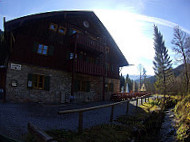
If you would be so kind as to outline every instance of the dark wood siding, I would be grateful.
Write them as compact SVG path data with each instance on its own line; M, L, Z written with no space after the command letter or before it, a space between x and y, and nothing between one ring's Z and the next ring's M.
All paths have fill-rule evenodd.
M114 48L108 41L106 42L100 31L95 24L96 24L87 17L80 18L80 15L76 15L70 18L68 14L67 16L57 17L51 17L43 19L39 19L28 21L24 21L20 23L18 27L12 31L15 38L15 43L12 50L10 58L12 62L24 63L34 65L55 69L70 71L72 70L72 64L70 59L69 61L68 55L70 52L74 52L75 44L77 49L77 55L81 51L85 52L89 56L95 59L99 58L98 64L87 61L80 61L78 58L75 66L77 72L94 75L105 75L114 78L118 78L119 72L119 65L117 65L120 58ZM46 45L52 47L51 54L43 55L37 54L37 51L34 47L37 43ZM65 35L49 29L50 22L59 26L66 27L67 31ZM80 31L80 34L69 36L68 30L73 28ZM82 22L86 20L89 22L90 26L89 28L85 28ZM105 64L109 64L109 70L105 69ZM109 47L109 51L110 52L106 53L106 47ZM105 62L103 61L105 57Z

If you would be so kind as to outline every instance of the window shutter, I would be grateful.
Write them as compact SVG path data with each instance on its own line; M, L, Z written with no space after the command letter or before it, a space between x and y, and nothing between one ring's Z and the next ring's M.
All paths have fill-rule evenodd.
M50 76L45 76L44 85L44 90L45 90L49 91L50 89Z
M35 53L37 53L38 47L39 44L36 42L34 42L33 51Z
M31 84L32 83L32 79L33 75L32 74L28 74L27 86L28 88L32 88L33 86L33 84ZM30 83L31 85L30 87Z
M89 92L90 92L90 81L87 81L86 83L87 87L86 85L86 91Z
M48 46L48 55L53 56L54 52L54 46Z

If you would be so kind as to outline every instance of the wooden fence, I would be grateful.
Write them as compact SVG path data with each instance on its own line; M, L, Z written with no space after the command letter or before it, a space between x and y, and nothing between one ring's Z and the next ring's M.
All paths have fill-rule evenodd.
M149 100L149 96L152 94L148 93L146 94L145 94L139 97L138 96L134 96L136 97L129 100L126 100L114 103L102 105L86 108L78 109L67 110L63 111L59 111L58 114L63 115L63 114L74 113L79 113L78 126L78 131L79 133L83 131L83 112L89 111L92 110L104 108L109 107L111 107L110 122L114 121L113 120L114 112L114 106L125 103L127 104L126 109L126 113L128 113L129 107L129 102L131 101L135 101L136 99L136 109L138 106L138 99L141 99L141 103L141 105L144 98L146 103L148 97L148 102Z
M54 138L48 135L42 130L36 126L30 123L28 123L28 129L29 133L33 135L35 137L35 141L38 142L57 142L57 141L53 139Z

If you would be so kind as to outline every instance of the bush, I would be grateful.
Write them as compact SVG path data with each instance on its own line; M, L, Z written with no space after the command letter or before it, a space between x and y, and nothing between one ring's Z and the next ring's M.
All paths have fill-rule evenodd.
M190 95L186 96L183 100L179 101L175 107L174 111L177 119L179 120L177 134L177 139L181 141L189 141L190 139Z

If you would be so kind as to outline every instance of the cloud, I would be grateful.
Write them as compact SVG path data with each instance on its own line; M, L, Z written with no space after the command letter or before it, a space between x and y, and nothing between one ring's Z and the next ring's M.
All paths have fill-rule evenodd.
M136 16L137 20L139 20L152 23L158 24L172 28L175 28L173 27L177 26L179 25L175 23L167 20L155 17L146 16L144 15L137 14L133 15ZM187 33L190 34L190 30L189 30L185 28L181 27L182 30Z

